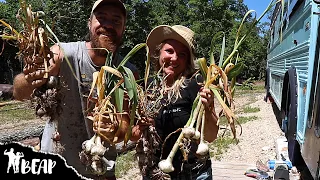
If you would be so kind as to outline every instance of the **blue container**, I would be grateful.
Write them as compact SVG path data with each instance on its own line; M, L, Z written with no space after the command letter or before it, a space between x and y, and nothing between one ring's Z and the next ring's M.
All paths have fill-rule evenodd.
M292 168L292 164L291 161L285 160L287 161L277 160L269 160L268 163L269 169L272 169L273 170L276 163L285 163L288 167L288 169L291 169Z

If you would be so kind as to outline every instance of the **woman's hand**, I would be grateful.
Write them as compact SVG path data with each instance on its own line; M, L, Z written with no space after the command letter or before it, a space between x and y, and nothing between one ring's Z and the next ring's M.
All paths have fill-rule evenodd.
M204 106L206 112L211 112L214 108L214 95L212 91L210 89L206 88L201 88L200 91L201 100Z

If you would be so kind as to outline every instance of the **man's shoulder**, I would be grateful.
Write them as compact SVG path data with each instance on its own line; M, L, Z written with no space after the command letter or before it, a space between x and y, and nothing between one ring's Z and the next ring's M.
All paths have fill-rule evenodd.
M67 46L71 47L78 46L85 43L84 41L73 41L71 42L61 42L56 44L56 45Z
M85 42L83 41L78 41L74 42L61 42L57 43L52 47L55 47L56 50L54 51L63 52L64 55L69 56L73 56L78 53L82 51L81 50L85 49Z
M138 73L138 68L133 64L129 62L126 62L125 67L129 68L132 72L138 76L139 72ZM136 78L138 78L137 76Z
M128 60L125 64L125 66L129 68L129 67L133 66L132 67L136 68L136 66L130 62Z

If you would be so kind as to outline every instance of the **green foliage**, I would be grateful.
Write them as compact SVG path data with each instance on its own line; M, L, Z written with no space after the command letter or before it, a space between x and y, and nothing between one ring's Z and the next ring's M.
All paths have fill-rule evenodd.
M73 0L65 1L49 0L45 2L44 10L47 16L47 22L53 31L57 36L61 42L65 42L74 41L84 40L88 32L88 25L87 23L90 16L91 9L94 2L93 0Z
M265 92L265 84L263 83L259 83L261 84L255 84L253 88L255 92Z
M228 125L228 121L226 117L225 116L221 116L223 117L220 117L220 125L224 125L222 126Z
M18 48L16 48L13 44L13 42L5 42L0 39L0 73L1 71L0 79L0 83L5 84L12 84L14 76L22 71L22 65L20 61L16 58L16 53L18 52ZM0 28L0 33L1 31L1 26Z
M126 29L123 40L123 45L120 51L122 55L126 54L137 44L145 42L147 36L151 29L158 25L165 24L169 25L180 24L191 28L196 34L196 56L209 59L209 54L212 36L221 30L225 33L226 41L225 55L229 55L233 48L237 30L244 15L248 11L248 7L242 2L237 0L216 0L212 1L194 0L168 0L164 1L154 0L124 0L128 13L127 17ZM28 3L32 5L33 10L41 10L45 12L47 24L51 27L61 42L84 40L88 32L87 24L94 0L71 0L67 1L49 0L28 0ZM239 60L245 64L244 69L238 77L245 79L252 77L256 79L263 79L264 73L268 36L264 35L269 32L264 28L266 24L258 24L256 30L251 33L239 48ZM0 17L17 29L21 31L21 25L16 19L16 15L19 5L17 0L7 0L4 2L0 2ZM145 51L139 51L130 61L133 63L143 72L145 67ZM213 53L215 59L219 59L222 39L218 38L215 43ZM5 55L6 61L12 61L14 57L15 52L10 52L14 55ZM248 18L247 23L252 23L252 17ZM262 67L260 68L257 72L257 67ZM247 24L244 28L248 28ZM140 74L142 78L144 74ZM2 30L0 25L0 32Z

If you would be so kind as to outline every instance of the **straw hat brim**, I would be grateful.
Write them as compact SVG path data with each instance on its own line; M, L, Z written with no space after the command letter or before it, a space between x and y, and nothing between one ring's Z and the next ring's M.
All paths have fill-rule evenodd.
M146 42L149 49L149 53L154 53L156 46L163 42L165 40L171 39L176 40L180 42L188 48L190 53L190 58L192 61L194 57L192 48L182 35L179 34L176 30L169 26L165 25L162 25L155 27L149 34Z

